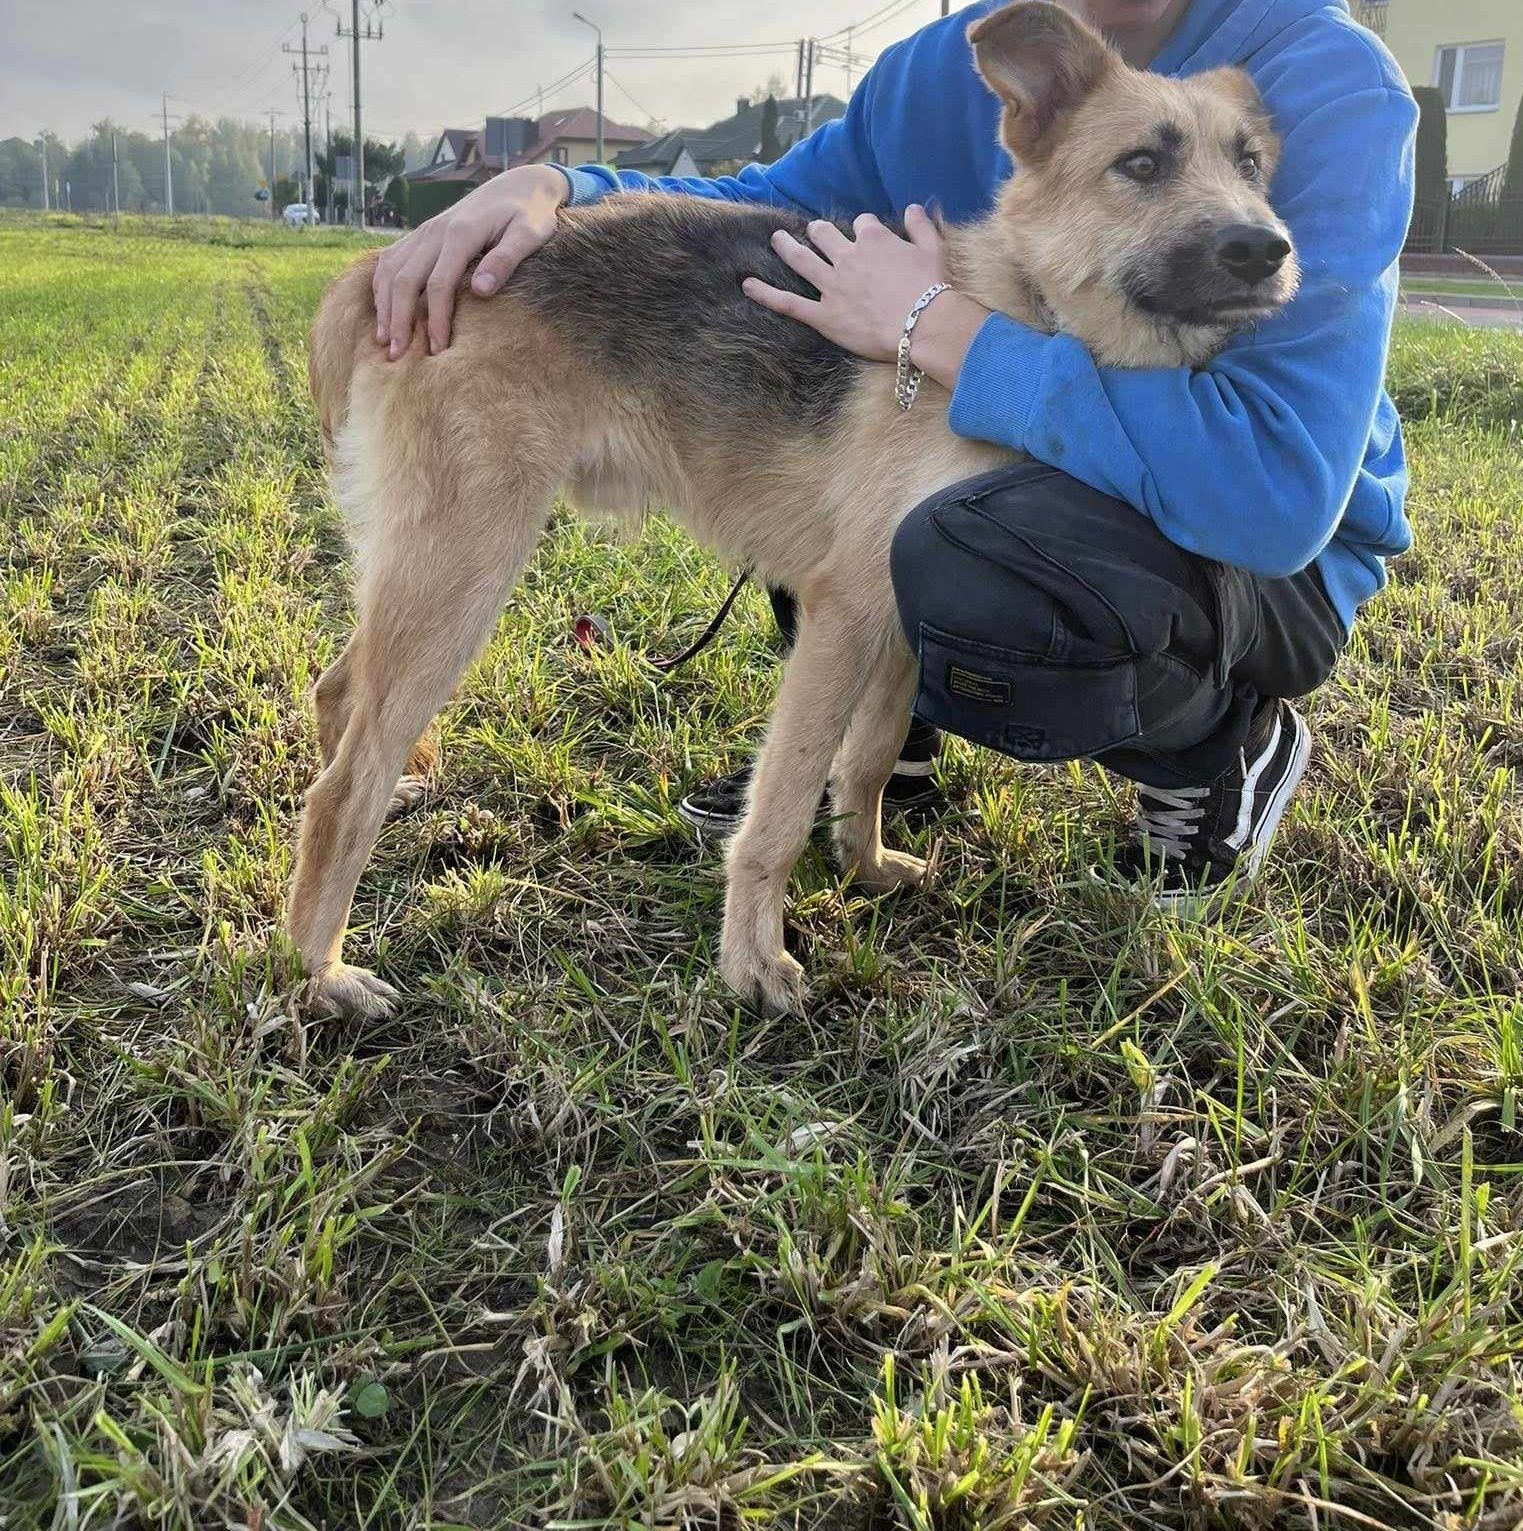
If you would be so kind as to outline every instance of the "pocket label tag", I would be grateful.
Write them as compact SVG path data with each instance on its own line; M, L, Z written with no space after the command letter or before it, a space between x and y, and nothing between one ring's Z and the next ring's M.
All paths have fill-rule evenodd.
M947 688L952 695L968 700L991 705L1008 705L1012 700L1011 684L1006 680L967 669L954 663L947 667Z

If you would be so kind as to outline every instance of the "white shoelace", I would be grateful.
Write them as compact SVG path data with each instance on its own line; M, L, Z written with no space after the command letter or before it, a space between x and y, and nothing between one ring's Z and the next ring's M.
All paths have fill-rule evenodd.
M1141 843L1166 857L1183 860L1187 856L1190 842L1198 831L1200 820L1211 788L1207 786L1172 789L1138 786L1138 810L1134 836Z

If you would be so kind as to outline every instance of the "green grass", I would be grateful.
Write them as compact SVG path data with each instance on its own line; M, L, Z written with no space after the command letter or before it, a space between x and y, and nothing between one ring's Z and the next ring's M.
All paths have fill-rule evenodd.
M1092 889L1084 868L1126 807L1122 790L1088 766L1041 772L954 744L942 769L964 813L918 841L940 867L931 892L876 904L841 886L817 852L795 878L791 923L819 998L802 1021L743 1015L711 979L721 886L672 811L682 785L739 757L765 714L775 672L757 598L694 666L658 684L625 647L588 658L565 640L576 610L607 610L624 638L662 645L711 611L727 576L663 523L630 550L561 520L443 724L443 765L423 811L388 828L359 893L352 950L409 993L400 1018L368 1032L301 1022L287 956L270 946L298 803L316 762L307 691L346 631L346 572L304 392L303 328L345 249L296 236L239 246L31 222L0 230L0 1518L9 1527L821 1526L826 1527L1509 1527L1523 1517L1523 791L1522 341L1425 325L1400 332L1391 381L1409 416L1418 543L1310 711L1320 750L1262 889L1215 928L1154 917Z
M1496 300L1503 302L1516 301L1523 293L1518 282L1501 278L1421 277L1402 275L1401 286L1403 292L1415 294L1459 294Z

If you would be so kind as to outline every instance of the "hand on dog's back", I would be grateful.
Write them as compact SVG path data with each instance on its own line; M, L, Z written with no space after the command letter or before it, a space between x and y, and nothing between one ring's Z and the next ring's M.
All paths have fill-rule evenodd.
M566 176L552 166L532 165L512 170L496 177L386 249L377 261L372 286L377 318L376 338L394 360L408 349L416 323L424 321L429 352L434 355L448 347L458 287L470 263L481 257L472 279L472 291L486 297L496 292L526 257L538 249L555 233L557 213L570 194Z

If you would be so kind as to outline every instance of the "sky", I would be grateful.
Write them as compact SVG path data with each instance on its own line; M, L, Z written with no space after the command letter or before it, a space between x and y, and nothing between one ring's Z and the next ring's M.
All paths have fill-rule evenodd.
M411 129L427 139L445 125L466 126L507 109L534 116L537 92L591 59L595 35L571 16L575 7L601 26L608 50L605 114L624 123L701 126L733 112L736 98L779 72L792 90L797 36L823 37L860 22L852 50L867 57L940 14L940 0L396 0L385 0L384 40L362 45L365 134L397 139ZM104 115L145 132L157 128L161 92L168 91L170 113L262 119L271 107L297 121L296 85L282 43L300 45L299 0L0 0L0 137L34 137L43 127L73 141ZM328 46L334 123L350 111L350 46L333 35L337 6L348 20L351 0L307 0L311 46ZM777 45L742 57L616 57L613 49ZM545 110L594 103L591 77L544 94ZM846 71L821 65L816 68L815 91L845 95Z

